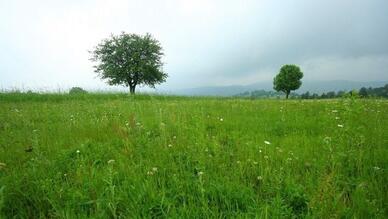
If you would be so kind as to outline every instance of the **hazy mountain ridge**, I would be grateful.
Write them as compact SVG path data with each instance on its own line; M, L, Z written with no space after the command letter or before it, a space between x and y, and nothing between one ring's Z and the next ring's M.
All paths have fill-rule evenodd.
M248 85L242 85L220 86L212 86L192 88L182 89L172 91L169 93L181 95L206 96L230 96L245 92L249 92L259 90L273 91L273 86L272 81L268 81L264 82L260 82ZM357 89L357 90L363 87L381 87L388 83L388 81L376 81L364 82L341 80L335 80L331 81L303 81L302 87L295 92L300 94L308 91L311 93L315 93L320 94L324 92L345 90L346 91Z

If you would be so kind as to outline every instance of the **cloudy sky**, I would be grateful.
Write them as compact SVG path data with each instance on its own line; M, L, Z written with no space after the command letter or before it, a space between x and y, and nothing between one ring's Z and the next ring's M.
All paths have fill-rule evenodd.
M278 71L281 65L291 63L300 65L305 75L305 80L338 80L371 81L388 80L388 0L192 0L59 0L0 0L0 88L21 88L54 89L80 86L91 89L108 87L94 73L88 52L102 39L122 31L143 34L149 32L161 42L165 52L164 69L169 75L167 82L158 88L162 89L176 89L202 86L247 84L263 81L270 81Z

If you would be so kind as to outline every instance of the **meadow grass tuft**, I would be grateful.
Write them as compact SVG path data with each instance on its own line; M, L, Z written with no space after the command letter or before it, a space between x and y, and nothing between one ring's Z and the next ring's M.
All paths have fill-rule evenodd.
M388 174L388 100L342 99L328 100L253 100L230 98L184 97L174 96L111 94L30 94L13 93L0 95L0 218L129 218L228 218L232 217L283 218L387 218Z

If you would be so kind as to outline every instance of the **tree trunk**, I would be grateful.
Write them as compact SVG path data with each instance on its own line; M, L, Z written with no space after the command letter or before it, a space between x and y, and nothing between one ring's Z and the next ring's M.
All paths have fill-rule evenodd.
M286 91L286 99L288 99L290 92L291 91Z
M130 86L130 94L133 95L135 94L135 86Z

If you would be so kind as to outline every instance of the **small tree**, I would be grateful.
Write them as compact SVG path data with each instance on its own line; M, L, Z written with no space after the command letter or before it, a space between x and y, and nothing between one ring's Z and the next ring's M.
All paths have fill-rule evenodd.
M302 84L301 80L303 76L303 74L298 66L294 65L284 65L280 70L279 74L275 77L273 82L274 84L274 89L277 91L281 91L285 93L286 95L286 99L288 99L290 92L299 88Z
M73 87L69 90L69 94L73 95L78 94L85 94L88 92L80 87Z
M367 97L368 95L367 88L363 87L359 90L359 95L362 97Z
M104 40L96 46L95 50L91 52L92 56L91 60L98 63L94 66L95 72L99 75L101 79L107 79L107 83L110 85L124 85L129 87L131 95L135 93L135 89L137 85L147 85L154 88L156 84L159 84L165 81L168 75L162 71L162 63L161 59L163 55L162 48L159 42L149 34L144 35L130 34L122 32L119 36L113 35L109 38Z

